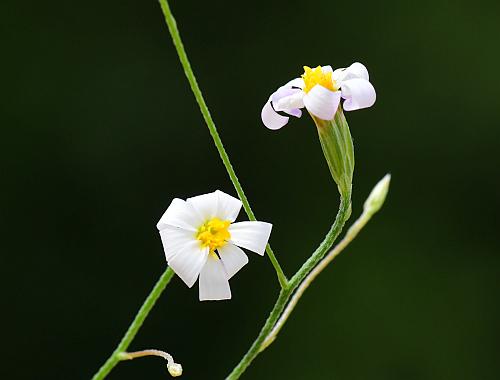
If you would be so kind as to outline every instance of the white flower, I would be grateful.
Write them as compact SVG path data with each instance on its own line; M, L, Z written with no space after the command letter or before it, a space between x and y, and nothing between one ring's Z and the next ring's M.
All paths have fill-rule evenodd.
M376 97L375 89L369 81L369 76L366 67L360 63L354 62L351 66L333 71L331 66L319 66L313 69L305 66L303 75L299 78L294 79L283 86L273 93L263 108L261 114L262 121L267 128L275 130L280 128L287 124L290 116L301 117L302 113L301 108L305 107L312 115L324 120L333 120L341 99L344 99L343 108L347 111L370 107L375 103Z
M181 279L185 282L188 287L192 287L199 276L199 301L230 299L231 293L228 280L242 268L248 261L248 257L239 246L263 256L273 225L264 222L250 221L234 223L242 205L240 200L218 191L190 198L185 201L180 199L174 199L157 224L159 230L168 264Z

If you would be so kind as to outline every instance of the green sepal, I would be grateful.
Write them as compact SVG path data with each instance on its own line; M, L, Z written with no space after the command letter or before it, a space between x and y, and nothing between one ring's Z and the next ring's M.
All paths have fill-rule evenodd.
M352 183L354 167L354 150L351 133L340 104L333 120L323 120L311 115L317 127L319 137L324 155L332 176L338 187L341 197L350 198L352 187Z

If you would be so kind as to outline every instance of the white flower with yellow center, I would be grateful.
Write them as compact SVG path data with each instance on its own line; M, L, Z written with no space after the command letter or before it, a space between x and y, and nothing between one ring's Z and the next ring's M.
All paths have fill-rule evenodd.
M359 62L355 62L350 67L334 70L329 66L319 66L313 69L305 66L303 75L299 78L294 79L283 86L273 93L263 108L261 114L262 121L267 128L276 130L287 124L290 116L301 117L302 113L301 108L306 108L311 114L320 119L332 121L342 98L344 99L343 110L350 111L370 107L374 104L376 97L375 89L369 81L369 76L366 67Z
M230 299L231 293L228 280L242 268L248 261L248 257L239 246L263 256L273 226L269 223L252 221L234 223L242 205L241 201L218 190L214 192L190 198L185 201L177 198L173 200L157 225L162 241L168 264L179 277L185 282L188 287L192 287L199 276L199 301Z

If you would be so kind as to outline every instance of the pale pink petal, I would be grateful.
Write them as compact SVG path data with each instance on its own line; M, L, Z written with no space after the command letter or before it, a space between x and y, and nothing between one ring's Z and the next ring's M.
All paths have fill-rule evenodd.
M234 245L229 243L217 250L219 254L229 279L235 274L244 266L248 263L248 258L246 254L241 249Z
M369 80L369 74L367 68L362 64L358 62L355 62L349 66L345 71L345 75L343 79L343 80L347 80L355 78L359 78L367 80Z
M199 285L199 297L200 301L211 300L222 300L231 298L231 293L227 274L220 260L210 255L209 256L200 274Z
M295 117L300 118L302 115L302 110L298 109L294 109L286 111L285 111L286 113Z
M341 95L340 91L331 91L320 85L315 85L304 97L304 104L308 111L315 116L321 119L326 120L332 120L337 110L340 100Z
M337 69L333 72L332 77L335 81L340 82L351 79L355 78L359 78L369 80L369 76L368 71L364 65L358 62L356 62L345 68L341 68Z
M375 103L376 97L376 93L374 88L372 84L368 81L364 79L358 78L342 81L341 93L342 91L342 96L345 100L343 104L343 108L347 111L350 111L370 107Z
M261 112L261 118L264 125L269 129L273 130L277 130L281 128L287 124L289 120L289 117L286 117L279 114L272 108L271 103L271 99L264 105L264 106Z
M304 91L297 89L284 89L279 95L287 94L286 96L278 97L279 96L273 97L272 103L276 111L283 111L287 112L299 109L304 107L303 99L304 95Z
M286 83L283 87L293 87L303 89L305 86L304 82L302 78L296 78Z

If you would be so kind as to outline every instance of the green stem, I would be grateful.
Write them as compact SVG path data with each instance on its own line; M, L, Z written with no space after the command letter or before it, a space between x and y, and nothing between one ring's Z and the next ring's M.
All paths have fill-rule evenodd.
M316 278L329 264L333 260L354 240L359 233L369 221L374 214L371 210L365 210L355 223L350 227L344 237L309 273L301 282L293 296L271 331L262 344L261 352L274 341L278 333L284 325L300 299L309 286Z
M282 313L290 296L316 265L324 256L340 233L344 225L350 214L350 193L347 198L341 198L340 206L335 221L330 230L320 245L310 257L290 280L287 287L282 290L269 316L255 341L242 359L225 380L235 380L239 378L246 369L262 350L266 348L271 342L266 340L268 337Z
M295 289L324 256L330 248L342 230L345 223L350 216L351 200L351 195L350 193L345 197L341 198L340 206L334 223L321 244L290 280L289 285Z
M281 290L280 294L273 308L259 334L248 351L231 373L225 380L233 380L238 379L259 353L261 349L262 344L268 336L281 314L292 292L291 288L286 288Z
M159 279L150 293L142 305L128 329L118 345L111 355L98 371L93 377L92 380L103 380L122 358L120 358L120 354L127 350L127 349L145 320L151 310L167 285L170 281L174 274L173 270L169 266Z
M223 145L214 122L209 111L192 69L183 44L179 33L175 19L172 13L167 0L159 0L167 25L183 69L204 119L207 125L216 147L231 181L233 184L239 197L243 204L244 209L251 221L255 221L256 219L241 185L238 179ZM277 274L281 287L286 288L288 281L269 244L267 244L266 251L268 256Z

